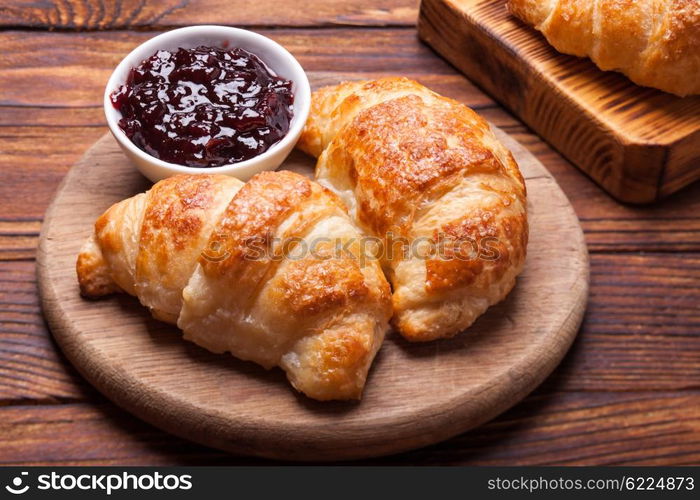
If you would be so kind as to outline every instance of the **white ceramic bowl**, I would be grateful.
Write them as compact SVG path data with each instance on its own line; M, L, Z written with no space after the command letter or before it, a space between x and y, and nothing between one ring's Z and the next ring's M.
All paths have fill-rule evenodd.
M274 170L283 162L298 140L308 116L310 103L310 88L307 76L298 62L285 48L265 36L246 30L224 26L204 25L172 30L148 40L136 48L121 61L112 74L106 86L104 97L104 109L109 128L126 155L145 176L154 182L180 173L214 173L230 175L245 181L262 170ZM200 45L240 47L258 56L278 75L292 81L292 90L294 94L293 115L287 135L263 153L246 161L210 168L197 168L165 162L150 155L133 144L117 124L122 115L111 103L110 94L126 81L129 71L159 50L175 50L181 47L192 48Z

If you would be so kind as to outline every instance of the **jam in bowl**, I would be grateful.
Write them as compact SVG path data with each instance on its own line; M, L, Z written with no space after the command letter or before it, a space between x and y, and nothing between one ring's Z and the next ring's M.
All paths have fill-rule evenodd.
M115 70L105 91L105 111L110 130L125 153L143 174L153 181L181 173L222 173L246 180L259 171L277 168L292 149L300 134L309 112L310 90L307 77L299 64L285 49L266 37L249 31L219 26L197 26L170 31L145 42L125 58Z
M155 157L168 162L194 167L215 167L247 160L264 152L288 133L293 110L292 82L275 74L255 55L241 48L221 48L200 46L192 49L180 48L176 51L160 50L131 70L125 83L111 94L112 105L123 115L118 125L136 146Z

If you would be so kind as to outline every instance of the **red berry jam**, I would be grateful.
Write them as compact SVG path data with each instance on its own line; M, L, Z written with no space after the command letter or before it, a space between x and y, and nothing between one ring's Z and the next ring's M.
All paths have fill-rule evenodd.
M240 48L226 49L201 46L193 49L180 49L175 52L161 50L130 71L126 83L111 94L113 106L123 114L119 126L136 146L155 157L168 162L195 167L214 167L246 160L262 153L285 136L288 131L293 109L294 98L290 81L278 76L255 55Z

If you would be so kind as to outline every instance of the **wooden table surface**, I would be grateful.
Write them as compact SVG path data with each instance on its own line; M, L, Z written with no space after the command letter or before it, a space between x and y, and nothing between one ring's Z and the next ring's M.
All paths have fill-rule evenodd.
M265 460L232 456L178 439L137 420L108 401L82 379L59 352L42 317L37 294L34 257L42 219L53 193L70 166L106 131L101 94L111 70L130 49L160 31L184 25L210 23L250 27L284 44L316 78L365 78L389 74L408 75L445 94L465 102L528 147L554 175L571 200L584 228L591 257L591 295L583 327L569 355L548 380L523 402L485 426L438 445L405 454L368 461L377 464L630 464L700 464L700 183L690 187L666 201L651 207L624 206L615 202L517 120L416 39L417 0L166 0L162 1L4 0L0 10L0 199L0 464L264 464Z

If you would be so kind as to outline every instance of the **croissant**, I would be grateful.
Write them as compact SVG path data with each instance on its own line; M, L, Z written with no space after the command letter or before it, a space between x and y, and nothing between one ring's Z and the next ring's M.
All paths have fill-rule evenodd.
M403 78L386 78L375 81L351 82L317 90L312 97L311 113L297 147L317 157L316 181L337 193L346 205L351 216L363 230L380 241L382 265L393 287L393 324L409 341L425 341L454 335L471 325L489 306L502 300L512 288L524 264L528 234L525 185L517 165L511 154L495 137L486 121L466 106L437 94L414 81Z
M253 361L265 367L281 366L294 388L317 400L360 398L370 365L382 343L391 313L390 290L377 260L361 252L361 235L335 194L295 172L262 172L246 183L222 175L181 175L158 182L151 190L115 204L96 221L94 233L82 248L77 261L77 273L82 295L93 298L121 291L134 295L159 319L176 324L184 331L184 337L213 352L230 352L240 359Z
M619 70L637 84L652 87L681 96L700 93L700 1L691 0L508 0L508 7L510 12L543 33L550 44L560 52L590 58L601 70Z

